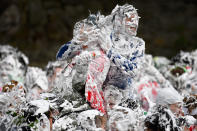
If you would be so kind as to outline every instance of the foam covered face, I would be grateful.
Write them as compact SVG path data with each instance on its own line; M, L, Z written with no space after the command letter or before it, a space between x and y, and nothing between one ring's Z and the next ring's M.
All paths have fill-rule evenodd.
M178 102L180 103L171 104L169 107L170 109L177 117L183 115L182 104L183 103Z
M137 33L137 31L139 19L137 12L128 12L127 14L126 12L126 17L124 19L125 25L125 29L126 33L128 33L130 35L135 36Z

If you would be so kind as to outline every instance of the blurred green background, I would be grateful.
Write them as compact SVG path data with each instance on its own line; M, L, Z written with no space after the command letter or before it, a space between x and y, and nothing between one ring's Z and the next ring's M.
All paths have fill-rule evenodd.
M197 0L123 0L53 0L1 0L0 9L0 44L9 44L16 47L27 55L30 60L30 65L34 66L45 67L49 60L50 61L55 60L56 53L61 45L72 39L72 33L73 27L76 22L85 18L91 13L95 13L98 11L107 16L117 4L124 5L122 4L128 3L133 4L138 10L139 16L141 16L138 32L138 36L144 39L146 43L146 53L149 53L155 56L156 55L171 57L178 53L180 50L191 51L197 48Z

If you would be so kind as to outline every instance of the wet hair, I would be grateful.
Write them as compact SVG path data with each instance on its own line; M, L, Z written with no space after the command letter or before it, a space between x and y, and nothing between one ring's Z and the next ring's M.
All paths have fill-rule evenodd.
M149 130L156 131L166 131L167 128L171 130L169 131L180 131L181 129L177 124L177 119L175 117L167 107L159 105L160 106L155 107L154 111L151 115L147 116L144 122L145 122L145 127L149 129Z
M184 107L187 108L189 113L193 112L191 111L197 108L197 95L189 95L191 96L187 96L183 99L184 105Z

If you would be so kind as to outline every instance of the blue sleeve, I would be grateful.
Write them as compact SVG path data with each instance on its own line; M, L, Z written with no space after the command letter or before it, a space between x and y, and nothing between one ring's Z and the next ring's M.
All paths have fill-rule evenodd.
M62 46L61 47L58 52L56 56L56 57L58 60L63 59L67 60L68 59L72 59L72 58L80 53L82 49L81 45L78 45L78 44L71 41L69 42L68 42Z
M70 41L68 42L60 47L60 48L56 55L56 59L61 59L64 53L68 50L69 46L71 43Z

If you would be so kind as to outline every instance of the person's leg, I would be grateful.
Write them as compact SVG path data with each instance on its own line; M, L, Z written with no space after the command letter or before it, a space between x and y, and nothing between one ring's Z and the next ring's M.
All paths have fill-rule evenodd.
M107 58L104 54L99 57L91 61L88 68L86 83L85 90L85 95L88 102L90 102L91 106L96 109L97 109L102 112L105 113L104 102L104 100L102 88L103 83L105 80L110 66L110 62L108 58Z

